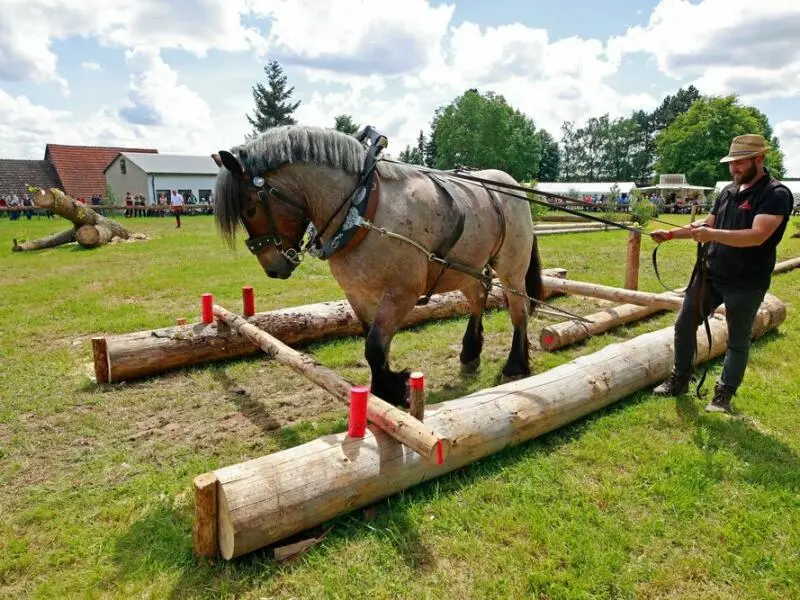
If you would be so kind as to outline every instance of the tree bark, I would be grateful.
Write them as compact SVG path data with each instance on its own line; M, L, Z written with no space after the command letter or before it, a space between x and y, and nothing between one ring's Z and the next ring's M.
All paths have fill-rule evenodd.
M68 243L74 242L76 238L76 228L68 230L35 240L18 243L16 239L13 240L13 251L18 252L34 250L39 250L54 247Z
M330 435L296 447L213 471L218 481L218 529L220 555L227 560L278 541L346 513L459 468L513 444L519 444L571 422L662 380L669 374L673 361L673 327L668 327L609 347L537 375L438 404L427 409L424 422L453 441L447 463L437 466L412 453L376 427L370 426L364 439L351 439L344 434ZM778 298L767 294L753 325L753 338L779 326L786 318L786 306ZM711 317L711 358L726 352L727 328L724 317ZM709 357L709 345L704 331L697 332L698 363Z

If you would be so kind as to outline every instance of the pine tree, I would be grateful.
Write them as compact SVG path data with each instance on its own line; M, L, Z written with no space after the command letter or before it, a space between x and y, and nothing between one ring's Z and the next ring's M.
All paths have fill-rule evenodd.
M334 129L352 136L357 133L360 128L358 124L354 123L351 115L347 114L340 114L335 117Z
M294 87L287 88L287 78L278 62L272 59L263 69L267 77L267 85L258 82L252 89L255 106L255 116L246 115L249 122L253 127L255 135L277 126L291 124L295 124L296 120L292 117L292 113L297 109L301 102L299 101L293 103L289 101L294 91Z

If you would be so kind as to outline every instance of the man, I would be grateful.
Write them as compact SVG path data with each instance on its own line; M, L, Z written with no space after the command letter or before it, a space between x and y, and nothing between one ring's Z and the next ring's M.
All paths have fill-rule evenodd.
M728 345L722 372L716 384L713 398L705 409L710 412L731 413L731 400L742 381L748 360L752 326L759 307L769 287L776 258L776 249L786 229L792 204L791 192L772 177L764 166L765 153L770 149L761 135L742 135L734 138L728 154L719 162L728 164L733 183L723 189L707 217L682 228L651 232L652 239L658 243L673 239L690 239L701 244L708 244L705 281L694 281L687 291L675 324L674 345L674 366L670 377L653 391L658 395L679 395L688 391L693 366L697 328L720 304L725 303L728 332Z
M180 215L183 210L184 200L183 196L174 189L172 191L170 203L172 208L172 211L176 218L176 228L181 228L181 220Z

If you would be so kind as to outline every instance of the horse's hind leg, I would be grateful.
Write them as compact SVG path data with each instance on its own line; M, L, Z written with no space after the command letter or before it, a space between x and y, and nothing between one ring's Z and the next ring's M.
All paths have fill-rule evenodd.
M509 313L513 326L513 339L507 361L502 371L504 378L508 380L530 376L528 338L527 330L529 313L528 309L530 301L525 297L510 292L506 292ZM506 287L524 291L524 285L514 285L515 282L503 282Z
M372 378L371 385L371 392L376 396L396 406L405 404L408 393L408 385L409 371L395 372L390 370L388 361L391 342L394 335L400 326L404 318L414 306L418 298L418 294L395 290L386 293L380 303L377 314L368 332L365 347L365 357L371 369Z
M462 374L471 374L476 372L480 365L480 357L484 340L482 318L485 306L487 291L479 281L472 281L470 285L463 287L462 291L467 299L470 309L470 316L467 327L462 340L462 349L460 354L461 370Z

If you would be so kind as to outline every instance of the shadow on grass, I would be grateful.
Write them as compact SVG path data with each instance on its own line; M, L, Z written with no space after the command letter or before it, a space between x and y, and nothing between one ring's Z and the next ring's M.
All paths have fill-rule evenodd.
M270 434L280 430L282 424L270 414L261 402L252 398L250 394L228 374L224 366L215 364L210 367L210 372L213 378L217 380L226 392L227 396L238 408L239 412L265 433Z
M778 440L760 431L744 416L735 414L729 416L710 414L702 411L692 397L681 397L676 400L676 411L683 424L694 428L694 443L709 456L724 448L736 456L748 466L742 473L742 478L749 483L769 488L781 489L792 492L800 491L800 456L792 449Z

